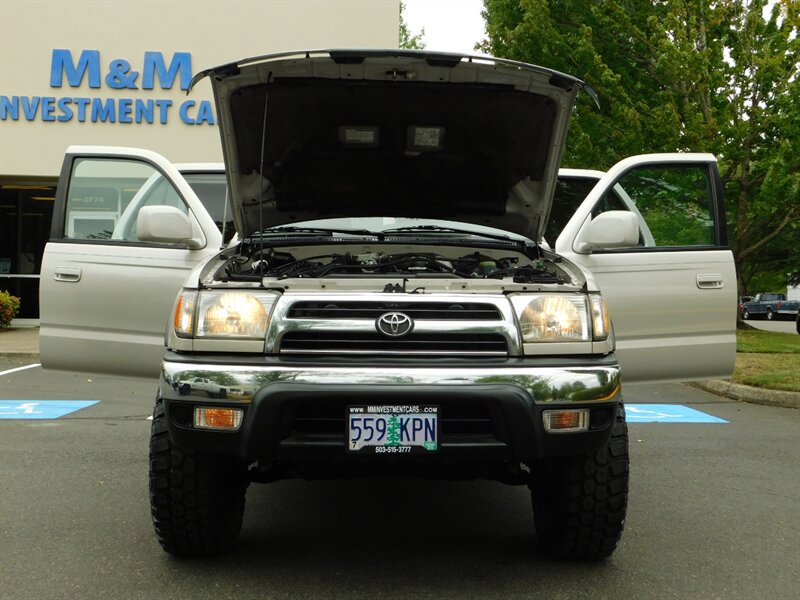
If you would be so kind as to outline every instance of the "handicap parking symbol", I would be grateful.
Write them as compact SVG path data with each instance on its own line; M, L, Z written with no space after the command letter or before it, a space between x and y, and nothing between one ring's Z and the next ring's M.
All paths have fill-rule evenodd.
M71 401L53 400L0 400L0 419L17 419L21 420L38 419L55 419L93 405L100 401L94 400Z
M629 423L636 422L644 423L649 422L696 423L728 423L728 421L682 405L658 404L625 404L626 419Z

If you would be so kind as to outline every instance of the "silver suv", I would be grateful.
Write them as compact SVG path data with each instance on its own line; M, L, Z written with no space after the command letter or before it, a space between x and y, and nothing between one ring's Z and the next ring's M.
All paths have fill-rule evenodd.
M584 82L545 68L495 59L392 50L311 52L260 57L204 71L214 89L226 166L228 199L214 219L180 170L155 153L127 148L70 148L60 182L52 236L42 268L41 352L45 366L132 374L159 373L150 450L150 495L156 534L166 552L183 555L211 554L229 548L239 533L249 482L360 475L413 474L443 478L487 478L531 487L537 539L554 557L598 559L612 554L623 529L628 487L628 444L620 381L665 381L730 375L734 358L735 274L726 238L720 180L714 156L703 154L645 155L624 160L605 174L570 173L573 183L592 180L573 205L557 176L570 113ZM97 199L110 189L119 193L100 208ZM207 390L190 384L199 378L212 382ZM553 214L558 227L544 235Z

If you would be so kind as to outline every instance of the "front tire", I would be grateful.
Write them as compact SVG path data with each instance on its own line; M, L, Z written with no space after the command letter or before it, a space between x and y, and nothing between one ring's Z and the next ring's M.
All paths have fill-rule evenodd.
M624 410L620 404L609 442L603 449L591 454L540 460L532 466L531 489L535 527L539 543L548 555L560 559L597 560L611 556L621 536L626 514L629 468L627 429Z
M770 321L774 320L774 314L772 310L773 309L767 309L766 315L766 319Z
M206 556L219 553L232 546L240 532L244 510L246 488L249 483L246 464L234 458L184 450L172 443L169 437L163 401L158 399L155 405L151 430L149 479L151 514L158 541L167 553L182 556Z
M750 314L748 310L743 308L742 315L743 320L747 320L750 318Z

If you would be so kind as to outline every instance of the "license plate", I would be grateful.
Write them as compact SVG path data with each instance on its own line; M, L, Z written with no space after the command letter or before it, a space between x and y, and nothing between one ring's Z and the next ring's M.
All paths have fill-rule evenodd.
M348 418L347 447L349 452L377 454L399 454L438 451L439 444L438 406L416 405L389 405L385 406L348 406Z

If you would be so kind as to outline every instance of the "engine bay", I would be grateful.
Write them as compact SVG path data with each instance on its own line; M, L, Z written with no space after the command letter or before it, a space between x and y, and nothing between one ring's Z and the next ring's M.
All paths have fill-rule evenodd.
M277 280L332 277L341 278L361 278L395 276L406 278L422 277L429 278L484 279L508 280L523 284L549 284L570 283L571 277L552 260L544 258L532 259L522 256L494 256L478 251L462 255L463 249L443 253L432 251L409 251L373 250L365 252L326 252L328 248L320 249L319 253L308 253L308 247L293 251L277 250L272 247L254 249L251 253L237 253L229 257L215 273L214 279L225 281L255 281L267 278Z

